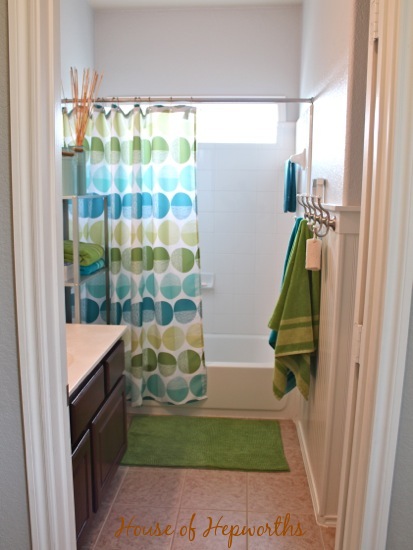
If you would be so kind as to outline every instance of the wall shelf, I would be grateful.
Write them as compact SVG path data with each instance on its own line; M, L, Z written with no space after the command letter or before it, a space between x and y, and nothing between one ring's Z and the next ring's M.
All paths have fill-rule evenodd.
M77 195L63 196L63 235L65 240L69 239L71 234L73 245L73 265L74 269L73 276L67 279L64 284L65 290L66 323L81 323L81 291L82 285L96 277L103 274L105 277L106 301L106 322L110 325L109 256L108 225L108 196L87 194L85 195ZM79 256L79 203L86 200L99 200L103 201L104 232L104 257L105 267L87 275L81 275L80 271ZM72 291L74 294L74 315L72 315L72 302L71 297ZM72 205L71 216L69 214L69 208L70 204Z

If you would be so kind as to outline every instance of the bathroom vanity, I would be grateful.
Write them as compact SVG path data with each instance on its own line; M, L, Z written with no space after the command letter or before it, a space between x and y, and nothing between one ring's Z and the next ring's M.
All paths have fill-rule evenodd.
M125 326L67 324L66 329L69 402L76 527L78 546L94 513L98 511L104 493L116 471L127 446L125 385L124 376L124 344L122 337L126 330Z

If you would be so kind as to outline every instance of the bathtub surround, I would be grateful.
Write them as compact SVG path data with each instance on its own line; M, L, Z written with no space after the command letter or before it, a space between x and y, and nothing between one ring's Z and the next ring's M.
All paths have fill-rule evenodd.
M295 151L295 124L281 121L278 127L278 139L275 145L198 144L197 163L197 179L200 245L202 257L202 271L214 273L214 289L203 291L204 330L206 334L249 335L268 336L268 320L271 315L279 292L286 251L294 221L294 213L283 214L285 160ZM206 348L206 361L210 360Z
M133 417L128 433L128 449L122 460L122 464L133 466L179 467L194 468L205 468L217 470L267 471L290 471L284 455L279 423L273 420L264 420L186 417L173 415L163 416L140 416Z

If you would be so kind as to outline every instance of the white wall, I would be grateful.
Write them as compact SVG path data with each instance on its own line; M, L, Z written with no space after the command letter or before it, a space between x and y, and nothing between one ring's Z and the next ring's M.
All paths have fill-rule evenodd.
M188 8L182 9L98 10L95 15L95 60L97 68L104 72L102 95L270 95L281 94L292 97L298 96L301 40L301 6L278 6L269 8Z
M278 141L276 145L199 144L197 158L197 178L201 265L202 271L215 274L215 284L213 289L203 291L204 332L215 334L269 335L268 323L278 298L286 250L294 221L294 214L283 214L284 162L294 151L295 123L280 123L278 133ZM205 355L208 361L208 348Z
M70 70L71 67L77 68L80 81L84 68L94 69L94 21L93 12L87 0L60 0L61 40L61 71L63 91L66 97L71 97Z
M313 96L316 100L314 108L313 178L327 178L326 202L336 204L359 205L361 198L361 187L364 119L365 91L367 60L367 37L369 6L369 0L305 0L303 15L302 71L301 76L301 96Z
M115 96L136 95L283 95L297 98L299 91L301 36L301 5L272 7L109 10L98 10L95 14L95 58L97 69L105 72L101 95ZM280 125L279 142L276 146L198 145L197 176L202 271L215 274L215 288L203 293L205 332L237 334L269 334L267 324L278 296L285 253L293 222L292 216L282 214L284 161L294 152L295 132L294 124L288 122ZM287 108L287 119L296 120L298 112L297 105Z
M314 96L314 118L312 178L327 179L324 202L347 206L359 206L361 199L364 116L367 60L369 0L304 0L301 95ZM358 224L350 234L333 233L323 241L323 261L319 348L317 370L311 375L311 396L303 408L299 429L309 480L318 521L327 524L334 524L338 509L338 497L343 443L342 438L346 409L345 399L350 365L358 238ZM302 136L305 126L300 119L298 127L298 142L303 143L306 135ZM303 111L301 119L307 120L308 111Z
M0 0L0 167L0 189L1 193L0 210L0 248L4 262L0 262L0 298L2 322L0 333L1 379L0 388L0 521L0 547L5 548L30 548L29 518L24 451L23 431L18 357L14 285L11 209L10 138L8 56L7 9L7 0Z

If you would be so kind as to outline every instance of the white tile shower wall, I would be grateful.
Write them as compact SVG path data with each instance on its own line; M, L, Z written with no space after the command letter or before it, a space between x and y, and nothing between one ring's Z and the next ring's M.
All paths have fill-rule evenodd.
M289 156L295 152L295 123L280 123L277 145L198 144L197 159L197 177L199 224L202 271L216 274L214 288L203 290L203 311L205 332L219 334L237 334L268 335L267 324L278 298L287 245L294 222L294 214L283 214L284 165Z

